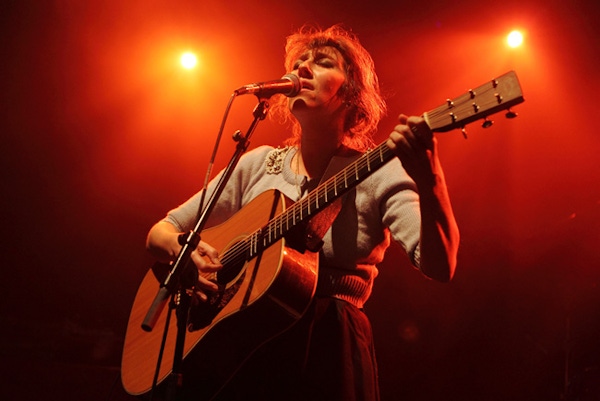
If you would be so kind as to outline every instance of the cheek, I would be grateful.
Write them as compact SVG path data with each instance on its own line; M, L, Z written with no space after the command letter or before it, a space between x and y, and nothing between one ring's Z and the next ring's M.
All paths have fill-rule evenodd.
M337 95L340 90L342 87L345 81L345 79L338 77L333 77L329 79L328 79L324 86L324 87L329 94L333 96Z

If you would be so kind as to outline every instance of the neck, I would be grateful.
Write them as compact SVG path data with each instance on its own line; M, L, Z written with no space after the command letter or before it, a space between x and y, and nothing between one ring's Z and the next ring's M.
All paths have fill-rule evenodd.
M320 116L318 113L312 113L305 115L301 113L296 113L296 117L300 123L301 127L301 138L299 151L295 157L293 166L297 173L305 175L309 178L320 177L328 166L329 162L341 145L345 134L344 129L344 117L345 109L341 108L333 115Z
M323 132L311 134L303 131L299 151L295 156L292 164L293 168L298 174L305 175L309 178L318 177L322 176L331 159L337 152L341 145L342 134L330 134Z

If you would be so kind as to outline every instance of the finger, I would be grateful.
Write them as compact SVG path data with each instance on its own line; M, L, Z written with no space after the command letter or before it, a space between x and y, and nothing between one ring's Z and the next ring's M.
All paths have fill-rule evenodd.
M419 145L418 140L414 133L411 129L411 127L405 124L398 124L394 129L392 133L391 138L398 146L402 147L406 147L413 148Z
M203 275L199 274L198 276L198 280L196 286L196 288L203 290L212 291L212 292L220 290L217 284L203 276Z
M208 244L202 241L200 241L197 248L198 252L203 256L207 256L212 263L216 264L220 264L219 255L217 250Z
M198 270L202 272L213 272L217 271L222 268L222 264L217 261L216 263L200 250L196 249L193 253L192 251L191 257Z
M403 147L410 146L406 137L406 133L407 129L401 128L406 126L397 126L389 135L389 141L388 145L393 149Z
M422 117L411 116L407 119L406 124L410 129L413 136L423 144L429 147L430 142L433 134L426 122Z
M195 295L202 301L205 302L209 299L208 298L207 294L201 291L194 291Z

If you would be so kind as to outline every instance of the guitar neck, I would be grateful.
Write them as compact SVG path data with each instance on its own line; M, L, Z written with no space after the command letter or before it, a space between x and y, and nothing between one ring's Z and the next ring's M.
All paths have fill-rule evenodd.
M274 218L266 225L249 236L246 240L250 258L282 238L291 230L299 224L307 220L322 210L361 182L393 158L395 154L384 141L377 147L368 151L341 171L309 193L307 197L299 201ZM519 81L514 71L510 71L453 99L449 99L443 104L422 115L432 131L437 132L444 132L457 128L462 128L467 124L490 115L509 108L524 101Z

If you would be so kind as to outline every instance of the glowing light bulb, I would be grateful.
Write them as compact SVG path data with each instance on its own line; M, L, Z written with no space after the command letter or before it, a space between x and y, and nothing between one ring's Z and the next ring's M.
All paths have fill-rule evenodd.
M516 30L513 31L508 34L507 38L507 42L510 47L515 48L519 46L523 43L523 37L522 33Z
M194 69L198 62L196 55L191 52L184 52L180 58L180 62L183 68L188 69Z

